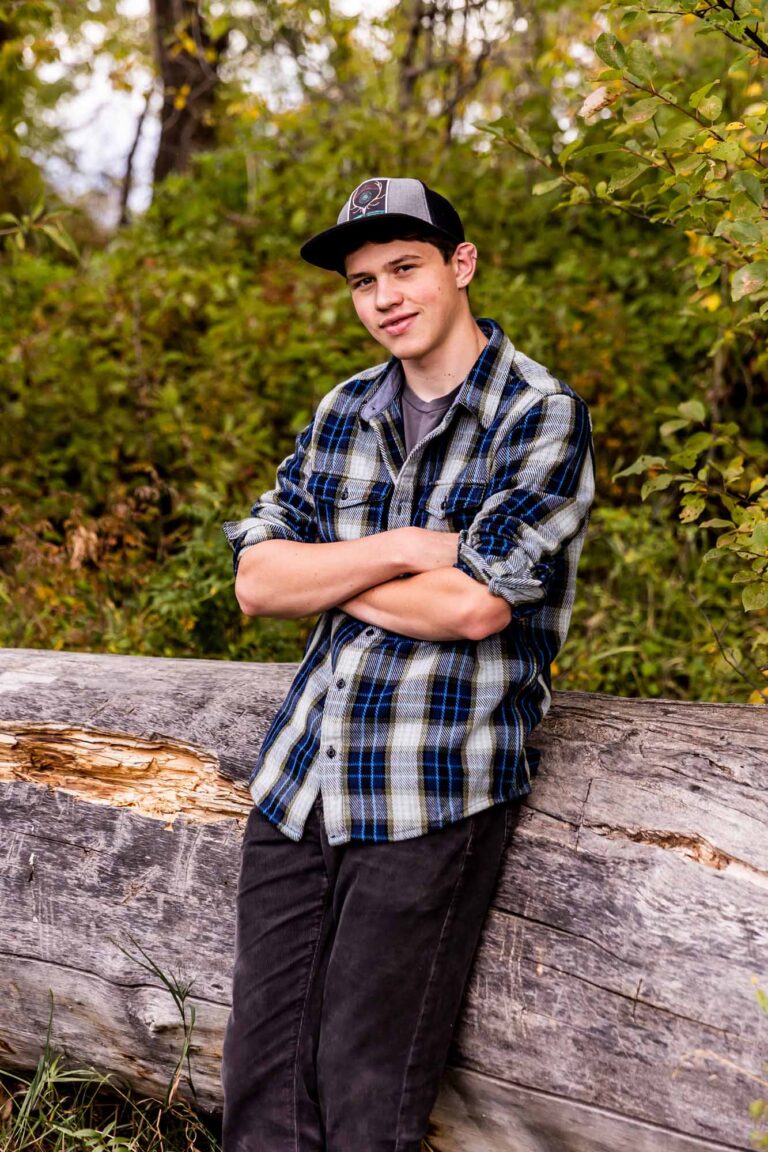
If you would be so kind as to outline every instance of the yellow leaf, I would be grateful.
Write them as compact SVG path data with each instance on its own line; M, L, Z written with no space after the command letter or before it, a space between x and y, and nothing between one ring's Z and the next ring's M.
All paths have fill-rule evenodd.
M721 301L721 296L719 292L714 292L707 295L702 301L703 306L707 311L714 312L720 307Z
M756 690L752 692L748 700L748 703L754 705L764 705L768 704L768 689L764 689L762 690Z
M551 665L551 675L554 679L559 673L559 666L554 660Z
M752 96L758 96L762 94L763 89L761 83L756 82L749 85L746 89L746 95L751 97Z
M725 131L734 131L743 129L747 126L743 122L739 121L734 121L728 123L725 127Z

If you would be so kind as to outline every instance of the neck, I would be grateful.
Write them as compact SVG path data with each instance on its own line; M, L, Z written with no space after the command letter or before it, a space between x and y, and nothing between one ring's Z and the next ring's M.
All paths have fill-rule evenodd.
M401 360L404 377L408 385L419 398L428 401L436 399L450 392L465 379L483 349L489 341L468 311L452 326L449 336L443 344L427 357L417 360Z

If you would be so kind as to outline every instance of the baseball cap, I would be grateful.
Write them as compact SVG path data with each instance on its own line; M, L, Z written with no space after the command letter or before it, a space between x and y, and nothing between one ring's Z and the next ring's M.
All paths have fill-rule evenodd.
M316 235L303 244L299 252L304 260L316 266L344 274L344 259L352 251L380 233L384 222L401 223L407 227L415 224L426 225L426 231L446 238L458 244L465 239L461 218L448 200L418 179L373 177L359 184L350 195L340 212L335 226Z

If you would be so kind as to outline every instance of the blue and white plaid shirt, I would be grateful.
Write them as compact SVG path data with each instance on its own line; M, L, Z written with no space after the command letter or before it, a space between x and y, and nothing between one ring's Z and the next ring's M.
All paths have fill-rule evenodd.
M329 843L396 840L419 836L492 805L530 793L538 754L524 743L550 706L550 666L565 638L573 606L576 571L595 487L590 415L585 402L543 366L518 351L494 321L479 320L488 341L442 421L405 456L400 408L401 364L394 358L337 386L323 398L311 423L297 438L294 452L279 465L275 487L256 500L249 518L223 525L237 564L244 549L271 538L313 543L352 539L407 525L459 533L456 566L514 607L511 622L504 630L481 640L422 641L366 624L335 608L322 613L312 631L295 679L265 738L249 782L255 805L289 837L298 841L319 790Z

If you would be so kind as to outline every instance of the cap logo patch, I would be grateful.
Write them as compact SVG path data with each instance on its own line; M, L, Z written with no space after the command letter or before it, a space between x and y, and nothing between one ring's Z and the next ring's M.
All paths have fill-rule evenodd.
M371 215L386 213L386 206L387 190L389 181L373 179L364 182L356 189L352 195L350 203L349 219L351 220Z

